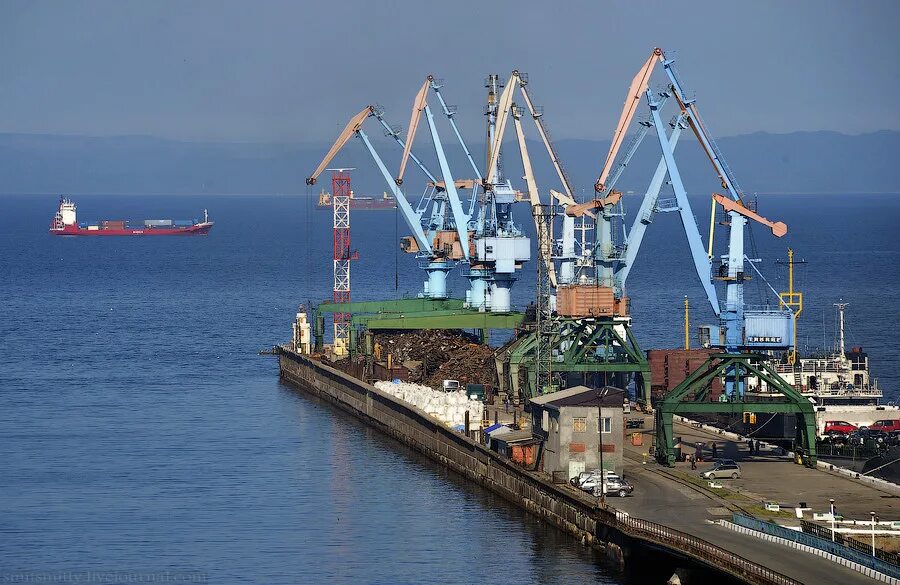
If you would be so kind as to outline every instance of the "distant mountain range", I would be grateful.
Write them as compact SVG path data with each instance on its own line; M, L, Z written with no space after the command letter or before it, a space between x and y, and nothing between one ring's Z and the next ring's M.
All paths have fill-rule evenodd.
M106 137L0 134L0 193L185 194L305 194L305 179L327 150L330 144L290 143L217 143L185 142L141 136ZM847 194L900 192L900 167L896 159L900 149L900 131L883 131L853 136L827 131L781 134L759 133L721 138L718 143L745 192ZM555 145L577 191L589 193L607 152L609 141L561 140ZM675 154L687 187L693 193L720 189L709 163L693 138L686 132ZM360 194L377 194L387 189L385 183L358 140L352 140L331 166L354 166L353 187ZM649 134L617 186L624 191L645 189L661 155L653 133ZM541 142L529 142L528 147L542 193L559 185ZM474 173L448 131L444 142L456 178L470 178ZM511 135L504 152L504 170L518 188L523 188L518 150ZM383 138L375 143L392 173L398 167L400 148ZM434 149L426 133L421 132L414 149L435 173ZM410 163L405 186L416 196L425 177ZM483 167L484 144L468 144L479 165ZM327 172L312 190L331 189Z

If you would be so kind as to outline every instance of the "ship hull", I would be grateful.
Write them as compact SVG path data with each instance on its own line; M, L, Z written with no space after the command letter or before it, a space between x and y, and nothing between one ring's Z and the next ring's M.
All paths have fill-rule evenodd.
M91 230L71 225L67 225L61 229L50 229L49 233L53 235L64 236L184 236L207 236L213 225L213 221L190 226L180 227L150 228L145 227L137 228L109 229L99 229Z

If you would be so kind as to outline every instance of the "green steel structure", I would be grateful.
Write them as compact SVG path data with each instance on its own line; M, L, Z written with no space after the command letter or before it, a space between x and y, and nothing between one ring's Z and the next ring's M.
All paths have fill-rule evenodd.
M633 376L638 389L638 401L650 407L650 368L644 353L640 348L630 329L628 319L604 318L581 318L575 319L556 317L550 343L552 351L551 366L551 384L538 389L536 366L537 332L532 331L520 337L497 352L495 358L502 390L516 397L529 398L565 387L590 381L585 379L593 375L602 376L603 380L595 380L594 383L605 385L610 384L625 387Z
M355 353L360 328L367 331L378 330L468 329L477 330L483 339L485 332L494 329L514 329L520 327L524 318L523 313L494 313L465 308L464 300L455 299L407 298L391 300L341 303L327 302L320 303L316 309L321 313L352 313L352 323L350 345L351 353Z
M522 324L524 315L520 313L492 313L469 309L460 309L456 310L440 310L404 313L386 313L353 315L352 319L354 326L361 325L371 330L382 329L405 329L409 330L424 329L477 329L481 330L502 329L514 329Z
M676 460L673 427L673 416L695 413L731 414L740 418L745 413L792 413L797 415L796 447L803 452L803 463L814 468L816 462L816 420L813 404L779 376L767 362L768 357L760 354L736 353L723 353L712 355L694 372L656 404L656 456L660 463L672 466ZM713 380L727 376L729 380L735 380L734 388L740 388L748 377L753 377L761 383L766 385L773 395L771 401L748 400L735 391L718 402L708 401Z
M450 310L463 309L465 302L460 299L404 298L400 299L371 301L358 301L346 303L337 303L326 301L321 303L316 307L318 311L325 313L403 313L442 310Z

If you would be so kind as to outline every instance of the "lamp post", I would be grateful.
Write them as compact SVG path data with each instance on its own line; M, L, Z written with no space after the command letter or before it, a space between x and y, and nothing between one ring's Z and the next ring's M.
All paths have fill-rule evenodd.
M871 541L872 551L872 556L874 557L876 556L875 535L875 530L877 519L876 513L873 511L871 511L872 525Z
M831 536L832 542L835 542L835 512L834 503L835 501L833 497L829 499L830 504L831 522Z
M601 480L600 484L601 488L601 501L605 503L606 485L606 471L603 462L603 432L602 401L607 395L609 391L609 387L605 387L602 389L598 390L598 425L599 447L599 459L601 475Z

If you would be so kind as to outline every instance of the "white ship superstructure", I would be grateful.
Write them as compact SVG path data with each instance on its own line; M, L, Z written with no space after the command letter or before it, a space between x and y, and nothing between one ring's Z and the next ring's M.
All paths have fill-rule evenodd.
M847 351L845 346L844 317L845 303L836 303L839 314L839 334L837 346L833 352L797 358L794 364L782 360L771 365L785 381L810 399L816 406L818 431L823 434L826 421L844 421L859 426L869 426L877 420L900 418L900 407L893 404L881 404L884 394L877 381L870 373L868 354L860 347L854 347ZM756 378L749 378L747 392L765 394L766 388L759 388Z

